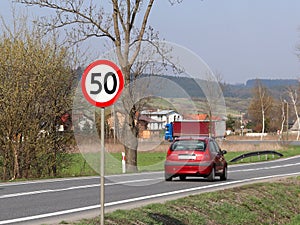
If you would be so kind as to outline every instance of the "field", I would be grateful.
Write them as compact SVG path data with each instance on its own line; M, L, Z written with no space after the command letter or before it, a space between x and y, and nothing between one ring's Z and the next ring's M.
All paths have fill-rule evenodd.
M68 159L71 163L69 168L64 169L60 175L61 177L77 176L98 175L92 168L99 168L100 154L96 153L89 153L83 154L77 153L73 153L68 155ZM151 171L162 171L164 168L164 162L166 155L166 148L162 151L142 151L138 152L138 167L140 172ZM106 152L105 175L118 174L122 173L122 166L121 162L122 158L121 152ZM278 152L283 154L285 158L297 155L300 155L300 147L282 147ZM266 160L266 157L256 157L247 158L242 161L238 162L239 163L255 162L259 161L268 160L278 159L278 155L274 158L270 155ZM232 159L242 154L249 152L250 151L230 151L228 148L228 153L224 156L228 162Z

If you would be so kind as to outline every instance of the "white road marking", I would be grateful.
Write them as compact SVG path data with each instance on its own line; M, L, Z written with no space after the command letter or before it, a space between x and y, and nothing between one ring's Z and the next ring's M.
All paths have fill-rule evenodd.
M16 193L4 195L0 195L0 199L1 199L24 196L32 195L49 193L58 192L68 191L72 190L98 187L101 185L98 183L96 184L92 184L88 185L78 186L71 187L59 189L50 189L27 192ZM248 169L244 169L229 171L229 173L244 172L256 171L263 170L275 169L280 168L293 166L298 165L300 165L300 162L298 163L281 165L268 167L263 167ZM119 185L124 184L135 183L142 182L146 182L156 180L163 180L163 178L153 178L151 179L146 179L132 180L119 182L111 183L105 183L105 186Z
M163 193L152 195L140 197L129 199L118 201L104 204L106 205L104 206L110 206L138 201L154 198L183 193L188 192L196 191L204 189L219 187L236 184L244 183L248 182L261 180L274 178L292 176L296 176L300 175L300 172L296 172L298 173L293 173L277 175L268 176L262 177L250 178L242 180L233 181L220 183L213 184L205 186L191 188L174 191Z
M100 184L92 184L94 185L90 185L78 186L72 187L61 189L51 189L41 190L29 192L25 192L9 194L0 196L0 199L16 197L31 195L41 194L45 193L58 192L66 191L79 189L83 189L87 188L96 187L100 186Z
M32 184L49 183L62 182L66 181L85 180L100 179L100 176L90 176L86 177L80 177L62 178L52 179L38 180L21 182L5 183L0 183L0 187L15 186L29 185ZM143 176L147 175L158 174L162 173L162 171L157 171L153 172L148 172L138 173L122 174L108 175L104 177L106 178L117 177L136 176Z
M70 187L66 188L58 189L51 189L41 190L29 192L13 193L14 194L1 195L0 198L1 199L16 197L32 195L49 193L56 192L71 191L69 190L83 189L96 187L100 187L100 183L96 183L98 184L93 184L87 185ZM158 180L160 178L156 178L154 179L144 179L127 181L112 183L106 183L105 186L110 186L124 184L132 183L145 182L154 180ZM161 179L163 179L162 177Z
M41 180L29 181L23 182L5 183L0 183L0 187L15 186L19 186L32 184L49 183L62 182L67 181L84 180L99 178L99 176L92 176L90 177L79 177L67 178L51 179Z
M290 176L296 176L300 175L300 172L296 172L298 173L293 173L277 175L261 177L247 179L228 182L218 183L206 186L190 188L181 190L163 193L153 195L145 196L129 199L118 201L107 203L106 202L105 206L113 206L115 205L128 203L138 201L145 200L153 198L157 198L165 196L189 192L201 190L216 187L220 187L229 185L245 183L253 181L258 181L260 180L276 178ZM89 210L100 208L100 205L93 205L91 206L78 208L74 209L66 210L55 212L43 214L32 216L25 217L13 219L0 221L0 225L15 223L28 221L37 219L41 219L49 217L62 215L67 214Z

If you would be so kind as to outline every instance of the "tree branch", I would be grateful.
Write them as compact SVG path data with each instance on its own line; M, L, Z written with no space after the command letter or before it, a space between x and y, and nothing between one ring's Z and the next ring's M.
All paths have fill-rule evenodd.
M143 18L142 26L141 26L139 34L137 40L138 42L137 47L131 58L132 59L128 62L131 64L133 64L133 63L137 57L137 56L139 53L141 45L141 41L145 32L146 27L147 23L150 13L151 10L153 5L154 0L150 0L147 7L146 11Z
M51 30L67 26L78 23L85 24L91 24L101 31L103 34L99 35L103 37L109 37L107 38L111 39L114 43L115 39L112 34L108 31L108 29L101 26L101 22L97 22L92 18L91 13L86 14L85 11L89 11L90 12L93 7L91 4L90 9L91 10L85 9L81 9L83 6L83 1L79 1L77 6L73 5L74 1L67 1L67 5L69 2L69 8L66 4L66 6L62 6L52 2L48 0L38 1L40 0L17 0L17 2L23 3L28 5L31 6L37 6L41 7L55 10L58 17L56 22L57 22L61 23L58 25L52 24L51 26ZM67 14L63 20L63 16L63 12ZM75 16L72 18L69 17L68 14Z

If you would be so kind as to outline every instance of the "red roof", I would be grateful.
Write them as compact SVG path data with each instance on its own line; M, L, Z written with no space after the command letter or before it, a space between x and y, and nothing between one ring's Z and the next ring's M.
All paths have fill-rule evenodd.
M184 119L187 120L205 120L209 119L207 114L186 114L188 115L184 115Z

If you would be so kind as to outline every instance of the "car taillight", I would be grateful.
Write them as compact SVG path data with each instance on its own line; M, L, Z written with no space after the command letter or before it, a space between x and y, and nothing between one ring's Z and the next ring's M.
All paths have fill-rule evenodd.
M206 161L210 161L211 159L209 152L206 152L203 156L203 160Z
M203 160L203 154L196 154L196 160Z
M167 151L167 157L166 155L167 159L172 153L172 151L170 150Z

